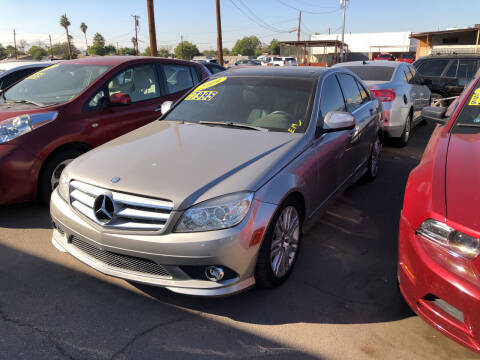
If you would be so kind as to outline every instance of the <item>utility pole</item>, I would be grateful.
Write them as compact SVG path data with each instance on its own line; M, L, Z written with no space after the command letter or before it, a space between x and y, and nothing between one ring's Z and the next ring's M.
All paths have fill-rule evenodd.
M299 21L297 33L297 40L300 41L301 25L301 14L302 14L300 10L299 15Z
M119 43L117 40L116 45L117 45L116 49L116 53L118 56L119 52Z
M51 35L49 34L50 49L51 55L52 60L54 56L53 53L53 48L52 44Z
M134 17L135 33L135 50L137 57L138 55L138 28L139 22L138 20L140 16L136 15L132 15L133 19Z
M181 58L184 59L184 55L183 42L183 35L181 35Z
M343 13L342 32L342 38L340 46L340 62L342 63L344 60L344 42L345 24L346 8L346 4L348 0L339 0L341 1L341 5L343 8Z
M14 41L14 47L15 57L18 61L17 47L16 42L16 36L15 29L13 29Z
M222 20L220 17L220 0L216 0L217 8L217 51L218 63L223 66L223 54L222 35Z
M222 66L224 65L223 58L223 53L222 36L221 25L220 4L220 0L216 0L216 7L217 27L217 51L218 63Z
M157 46L156 39L155 22L154 11L153 0L147 0L148 21L149 25L150 50L150 55L156 57L157 55Z

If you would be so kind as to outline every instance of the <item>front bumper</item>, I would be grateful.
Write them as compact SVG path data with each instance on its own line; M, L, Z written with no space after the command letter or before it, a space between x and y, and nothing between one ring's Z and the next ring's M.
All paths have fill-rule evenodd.
M480 286L477 286L454 274L437 263L426 253L417 236L406 219L402 216L400 221L399 236L399 284L401 292L409 305L421 318L447 336L476 352L480 353L480 316Z
M251 211L242 223L233 228L215 231L192 233L162 233L109 231L98 226L78 213L54 191L51 198L51 214L55 227L51 240L57 249L65 251L91 267L105 274L132 281L167 288L175 292L192 295L207 296L218 296L229 295L246 289L254 285L254 273L258 252L261 242L250 246L252 237L256 230L265 229L276 208L276 205L255 201L252 205ZM143 272L128 270L121 266L111 266L99 257L92 256L73 244L77 240L94 247L99 252L135 258L142 262L144 258L159 265L168 272L166 276L160 276ZM234 274L225 280L215 282L190 275L185 271L185 267L202 269L211 265L226 267Z

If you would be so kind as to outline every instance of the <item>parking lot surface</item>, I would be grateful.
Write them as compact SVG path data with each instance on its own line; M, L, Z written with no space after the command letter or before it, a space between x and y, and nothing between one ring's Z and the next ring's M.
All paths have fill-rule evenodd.
M255 289L232 297L211 299L182 296L164 290L126 282L99 274L66 254L59 253L50 243L51 230L48 210L37 205L25 205L0 208L0 359L237 359L247 358L306 359L474 359L478 356L443 336L412 313L401 297L396 287L397 231L404 188L410 170L418 163L433 128L429 125L416 128L406 149L385 145L378 178L372 183L359 182L349 190L306 232L297 264L289 280L279 288L271 290Z

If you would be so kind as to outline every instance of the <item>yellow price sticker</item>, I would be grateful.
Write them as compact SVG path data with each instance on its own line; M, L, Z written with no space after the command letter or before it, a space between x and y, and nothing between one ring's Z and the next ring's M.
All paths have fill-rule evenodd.
M222 77L220 78L214 79L206 82L198 86L195 90L196 91L204 90L219 84L223 82L228 78L226 77Z
M212 100L218 93L218 91L199 91L195 90L184 99L186 100L205 101L207 102Z
M472 106L479 106L480 104L480 88L476 90L475 91L470 100L469 105Z
M293 134L297 129L298 128L302 126L302 123L300 119L297 125L297 123L292 123L290 127L287 131Z
M30 79L35 80L39 78L44 75L45 75L45 72L51 69L58 67L61 64L56 64L49 67L43 69L27 77L27 79Z

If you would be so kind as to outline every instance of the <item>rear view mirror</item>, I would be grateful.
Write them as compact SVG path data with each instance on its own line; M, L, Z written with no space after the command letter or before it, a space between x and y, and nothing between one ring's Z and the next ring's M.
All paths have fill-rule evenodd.
M118 93L111 95L109 99L110 105L115 106L119 106L128 105L131 103L131 99L129 95L125 93L119 92L121 93Z
M444 125L448 123L449 117L444 116L447 110L447 108L445 107L426 107L422 109L421 113L421 117L426 120L439 124Z
M350 113L344 112L333 111L326 114L324 121L324 132L330 132L344 130L353 129L355 125L355 119Z
M173 101L166 101L162 103L161 108L161 114L163 115L167 113L171 108L173 104Z

